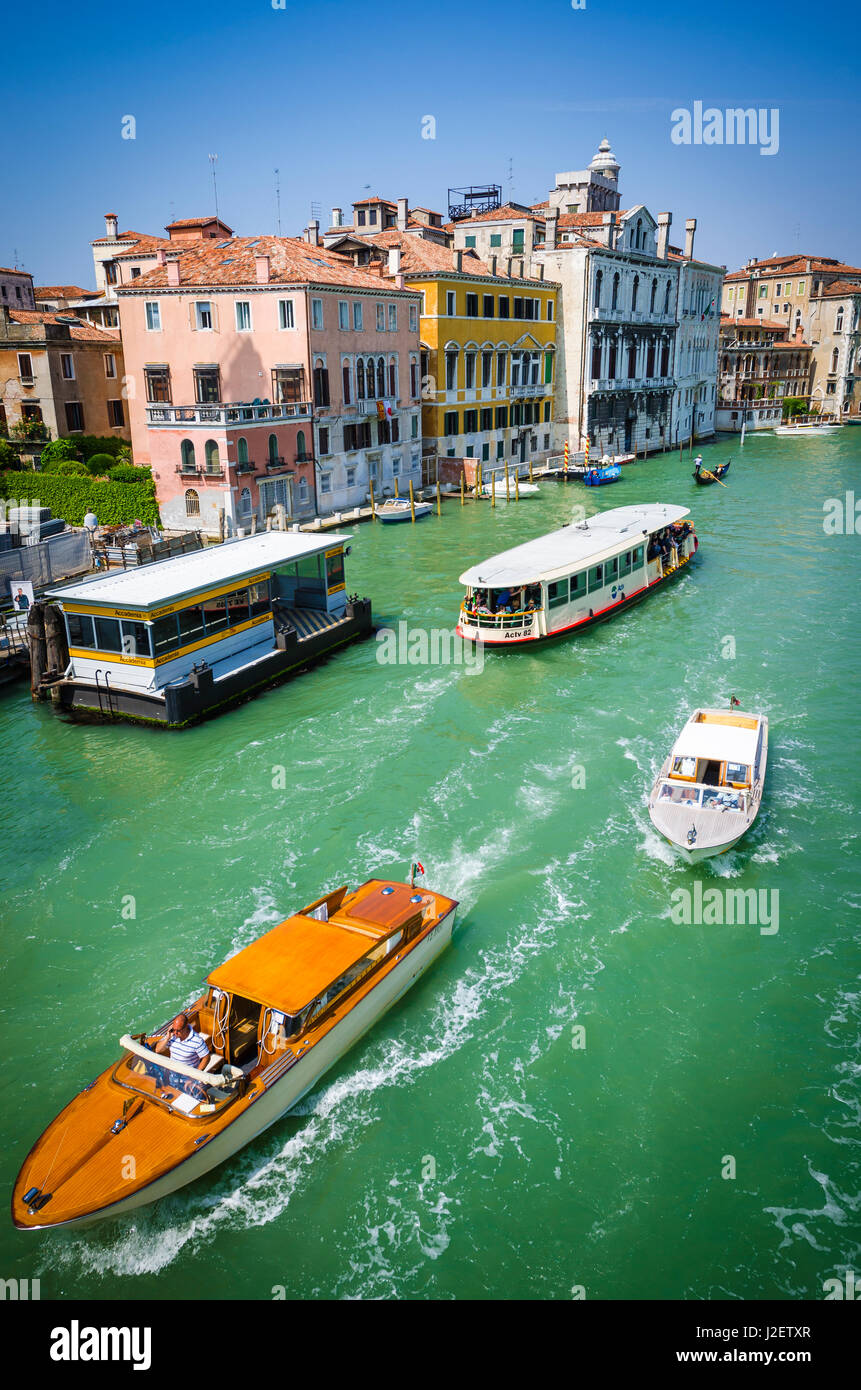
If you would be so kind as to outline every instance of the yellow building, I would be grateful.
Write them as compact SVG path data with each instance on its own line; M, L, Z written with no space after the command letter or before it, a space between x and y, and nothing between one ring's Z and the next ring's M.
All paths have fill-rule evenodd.
M474 458L493 465L536 462L552 453L558 284L522 276L523 261L507 260L511 275L481 260L470 250L453 250L415 228L409 231L390 229L368 238L349 233L333 248L366 266L379 265L381 274L402 280L408 288L421 291L423 298L420 321L422 392L422 430L424 451L455 458Z

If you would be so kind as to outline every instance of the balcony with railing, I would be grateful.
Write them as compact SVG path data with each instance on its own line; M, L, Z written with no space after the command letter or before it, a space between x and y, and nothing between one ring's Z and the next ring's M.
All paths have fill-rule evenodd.
M198 425L209 426L243 426L266 425L296 419L310 419L312 410L311 401L302 401L275 403L257 401L253 402L211 403L198 403L190 405L149 404L145 407L148 426L185 427Z
M540 397L553 391L553 384L535 383L512 384L509 386L509 395L511 399L519 398L533 398Z
M674 377L635 377L591 378L591 390L606 392L612 391L655 390L672 389L675 384Z

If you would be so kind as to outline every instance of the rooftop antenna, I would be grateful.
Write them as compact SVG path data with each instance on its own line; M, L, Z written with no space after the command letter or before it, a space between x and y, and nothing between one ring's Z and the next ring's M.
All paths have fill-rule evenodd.
M281 237L281 217L280 194L280 178L279 169L275 168L274 172L275 178L276 208L276 236Z
M508 175L509 195L510 201L513 197L514 188L513 177L513 158L509 155L508 168Z
M319 222L322 216L321 204L315 200L310 201L310 215L312 221L316 220Z
M208 156L211 168L214 192L215 204L215 218L218 219L217 181L216 174L216 166L218 155L210 153Z

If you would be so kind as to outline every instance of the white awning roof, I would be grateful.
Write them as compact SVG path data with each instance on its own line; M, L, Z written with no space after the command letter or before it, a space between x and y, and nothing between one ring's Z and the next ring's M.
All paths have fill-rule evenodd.
M731 761L750 766L754 761L759 729L749 729L732 725L688 722L683 729L673 749L673 756L688 756L719 761ZM753 715L746 717L757 718Z
M565 527L490 558L470 568L459 577L462 585L498 588L534 582L570 572L618 549L627 541L633 546L642 542L645 536L689 515L689 508L655 503L614 508L598 514L584 523Z
M144 609L163 605L190 594L242 579L338 546L352 539L350 533L312 533L273 531L207 548L137 568L88 579L47 591L47 596L61 602L82 603L120 608Z

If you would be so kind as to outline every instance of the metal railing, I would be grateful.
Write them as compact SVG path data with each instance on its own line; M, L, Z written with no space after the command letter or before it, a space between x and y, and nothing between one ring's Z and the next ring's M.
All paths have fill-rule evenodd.
M145 408L148 425L222 425L268 423L292 418L310 417L312 408L310 401L275 403L243 402L182 405L162 404L150 404Z
M461 607L461 618L468 626L497 631L507 631L518 630L524 632L531 631L543 609L539 608L517 612L513 614L507 613L490 614L469 608L465 602Z

